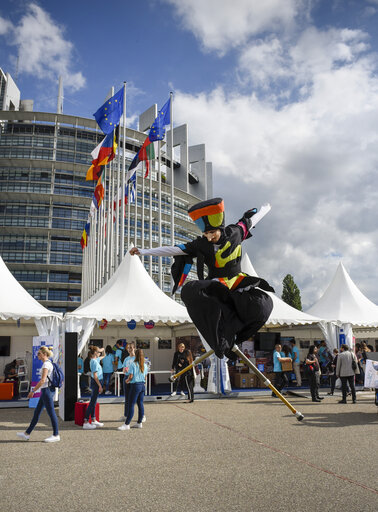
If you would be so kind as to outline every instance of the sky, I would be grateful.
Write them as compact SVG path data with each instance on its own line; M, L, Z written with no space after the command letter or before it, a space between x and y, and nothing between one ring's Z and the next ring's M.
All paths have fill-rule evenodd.
M377 248L378 160L378 0L196 0L91 0L56 2L47 1L3 0L0 7L0 66L17 80L22 99L34 99L34 111L56 111L58 75L62 75L64 86L64 113L92 117L113 85L117 91L127 81L127 125L136 128L138 115L156 102L159 109L168 98L170 90L174 93L174 125L188 124L190 145L206 143L206 160L213 162L214 196L224 197L228 223L237 220L246 210L270 202L272 210L253 231L253 237L243 244L258 274L270 282L281 296L283 278L290 272L301 291L303 310L307 309L319 299L342 261L354 282L369 299L378 304Z

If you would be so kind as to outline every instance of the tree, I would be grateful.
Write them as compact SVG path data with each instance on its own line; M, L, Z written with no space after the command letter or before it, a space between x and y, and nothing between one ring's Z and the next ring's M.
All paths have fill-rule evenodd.
M301 311L302 311L301 297L299 288L295 283L292 274L287 274L283 280L282 300L291 306Z

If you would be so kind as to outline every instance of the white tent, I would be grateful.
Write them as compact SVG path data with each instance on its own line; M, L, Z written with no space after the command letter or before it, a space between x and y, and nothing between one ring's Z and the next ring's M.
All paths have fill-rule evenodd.
M62 314L50 311L43 306L28 293L19 283L14 277L5 264L0 256L0 279L2 284L0 298L0 319L5 320L12 319L16 320L21 319L34 319L38 331L41 336L46 335L51 333L62 319Z
M266 292L273 299L273 310L265 326L284 325L302 325L314 323L318 323L321 319L309 314L298 310L292 307L271 292ZM242 259L241 266L242 272L248 273L250 275L257 276L253 266L247 254L245 253Z
M333 278L327 289L322 296L306 313L316 315L325 320L320 325L331 347L337 347L339 338L340 330L343 329L348 344L352 347L352 326L368 326L373 327L378 326L378 306L369 300L358 288L352 280L341 261Z
M105 319L109 322L113 320L120 322L130 320L160 323L174 325L178 323L191 322L185 307L176 302L165 294L153 281L145 269L139 257L127 253L117 270L108 282L91 298L74 311L66 315L66 330L81 333L78 351L80 352L86 343L97 321Z

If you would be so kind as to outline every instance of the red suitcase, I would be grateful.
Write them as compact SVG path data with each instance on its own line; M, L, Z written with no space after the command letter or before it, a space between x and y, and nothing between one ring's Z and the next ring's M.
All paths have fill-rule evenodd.
M89 400L85 402L76 402L75 405L75 424L82 426L84 422L84 418L86 411L87 408L89 404ZM95 410L95 418L98 422L99 420L99 405L100 404L96 403ZM90 424L91 422L91 417L89 420Z

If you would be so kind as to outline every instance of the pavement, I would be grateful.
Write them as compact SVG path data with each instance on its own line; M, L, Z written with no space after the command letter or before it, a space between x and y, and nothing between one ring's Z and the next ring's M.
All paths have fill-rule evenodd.
M146 422L141 430L117 431L123 408L121 404L100 404L100 418L105 427L92 431L84 430L73 423L59 420L61 441L53 444L41 442L52 433L49 420L45 410L29 441L18 440L16 432L25 430L32 416L30 408L0 409L0 434L1 458L0 481L0 510L10 512L88 511L169 512L277 511L294 512L311 511L378 512L378 408L374 405L374 394L359 392L356 403L339 404L340 395L325 398L321 403L314 403L303 396L286 396L293 406L305 415L301 423L280 400L264 395L204 400L195 400L193 404L180 401L149 402L145 404Z

